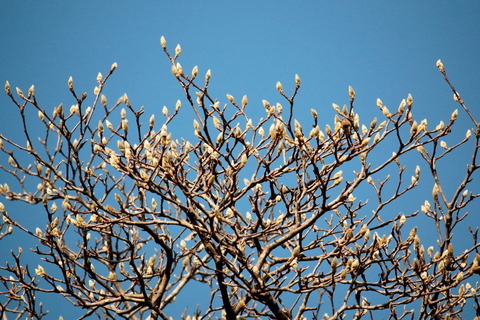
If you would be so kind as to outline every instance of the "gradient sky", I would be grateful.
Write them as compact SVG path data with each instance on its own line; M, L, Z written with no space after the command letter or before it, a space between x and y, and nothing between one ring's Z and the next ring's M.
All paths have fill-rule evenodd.
M467 104L479 115L475 105L478 100L480 73L480 2L432 1L265 1L142 1L79 1L75 2L53 1L4 1L0 14L0 82L8 80L13 88L18 86L26 92L31 84L35 85L37 98L48 111L62 102L67 106L73 103L67 87L67 79L72 76L77 90L92 93L98 71L106 74L114 61L119 65L104 92L112 102L126 91L133 105L145 106L147 114L160 112L164 104L173 109L176 99L183 99L182 91L170 71L169 63L158 42L163 34L171 51L180 42L183 50L180 60L185 71L197 64L201 74L212 69L211 93L226 103L225 94L229 93L238 98L247 93L250 103L246 111L263 116L262 98L274 102L282 100L275 89L275 82L281 81L287 93L294 87L294 75L299 74L302 80L295 116L301 120L310 117L309 108L314 108L331 124L332 102L342 105L348 102L348 86L352 85L357 94L356 109L367 123L378 112L375 102L380 97L385 105L395 108L410 92L415 99L414 115L420 119L427 117L432 125L449 118L455 107L452 95L434 63L441 58L451 79ZM2 133L18 134L16 108L5 94L0 93L0 129ZM176 121L174 131L191 130L191 118L183 122ZM460 113L459 124L465 128L460 136L471 126L465 114ZM13 211L14 204L6 203L7 209ZM0 172L0 182L5 180L5 174Z

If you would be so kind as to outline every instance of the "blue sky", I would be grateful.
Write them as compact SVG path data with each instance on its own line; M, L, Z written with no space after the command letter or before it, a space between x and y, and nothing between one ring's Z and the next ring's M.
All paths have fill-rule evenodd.
M299 74L302 80L295 116L300 120L310 118L309 108L316 108L325 123L331 123L332 102L342 105L348 102L348 86L352 85L357 94L357 110L366 123L377 113L375 101L379 96L386 105L394 108L411 92L415 100L414 115L420 119L427 117L432 125L443 119L447 120L455 107L452 95L434 64L438 58L442 59L452 80L465 101L475 112L480 76L480 24L478 20L480 2L428 1L269 1L248 1L145 1L141 2L113 1L98 2L88 1L69 2L59 1L10 1L3 3L0 13L0 82L7 80L26 91L31 84L35 85L37 97L47 110L61 103L73 103L67 89L67 79L72 75L77 90L92 93L97 72L106 73L114 61L120 66L107 86L106 96L113 101L126 91L134 105L145 106L147 113L160 113L164 104L173 109L176 99L183 99L182 92L170 72L169 62L161 50L159 39L164 34L171 51L180 42L183 50L180 61L186 71L198 64L201 75L211 68L213 95L225 101L225 94L229 93L239 98L247 93L250 103L246 111L263 116L262 98L274 102L282 100L275 89L275 82L281 81L286 91L290 93L294 85L294 75ZM3 133L18 133L16 110L6 95L0 94L0 128ZM191 130L191 119L174 123L173 131ZM461 113L459 121L466 131L471 125L465 115ZM0 172L0 180L4 180L4 174Z

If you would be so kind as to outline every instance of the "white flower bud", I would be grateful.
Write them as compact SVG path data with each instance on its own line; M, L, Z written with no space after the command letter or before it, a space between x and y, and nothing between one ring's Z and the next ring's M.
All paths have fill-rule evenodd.
M276 88L279 93L283 93L283 88L282 84L278 81L277 80L276 87Z
M166 47L166 41L164 37L165 36L161 36L160 41L162 48L165 49Z
M441 60L439 58L436 63L437 68L442 72L444 72L444 66Z

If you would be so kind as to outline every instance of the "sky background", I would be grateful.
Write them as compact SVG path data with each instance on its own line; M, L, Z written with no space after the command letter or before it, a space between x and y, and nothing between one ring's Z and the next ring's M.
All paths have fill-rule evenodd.
M480 22L480 2L434 1L248 1L137 1L73 2L53 1L3 1L0 13L0 83L8 79L13 89L18 86L25 92L34 83L37 97L47 111L62 102L68 107L74 103L68 91L67 80L72 75L77 90L92 94L98 72L107 73L112 63L117 61L118 67L104 92L111 102L126 92L134 106L145 106L147 114L160 113L164 104L173 110L176 99L183 99L182 91L170 71L170 65L159 44L159 37L164 35L171 52L179 42L184 50L179 60L187 72L196 64L202 76L208 68L212 70L211 94L226 103L225 94L230 93L239 100L246 93L249 98L248 112L263 117L262 99L283 102L275 89L275 82L281 81L286 92L291 92L294 85L294 75L298 73L303 82L296 104L295 117L301 120L310 118L310 107L317 110L324 124L332 122L332 102L342 105L348 103L348 85L352 86L357 93L356 108L365 124L378 114L375 101L378 97L393 111L410 92L414 98L414 115L420 120L427 117L431 128L441 120L447 121L455 107L451 93L435 65L436 59L442 59L451 80L476 115L480 116L477 108L480 78ZM0 132L11 135L19 134L17 109L5 94L0 94ZM179 133L192 130L191 121L186 112L184 121L173 122L168 128ZM464 113L460 112L459 125L462 137L471 124ZM452 161L448 172L454 179L458 162ZM6 208L14 211L15 205L9 202ZM9 178L0 172L0 182Z

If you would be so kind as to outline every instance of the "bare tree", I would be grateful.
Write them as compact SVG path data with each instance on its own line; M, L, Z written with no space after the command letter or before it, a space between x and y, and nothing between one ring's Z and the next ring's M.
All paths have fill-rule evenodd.
M5 265L0 267L1 315L41 319L48 313L35 297L40 292L62 297L84 312L81 318L170 319L169 306L187 307L176 299L192 286L209 293L208 303L183 312L183 319L419 319L462 319L462 312L478 308L478 283L470 283L480 272L478 228L469 228L471 242L457 241L453 231L468 232L463 222L470 218L466 210L480 194L467 190L478 167L479 125L449 81L440 59L437 65L454 94L454 98L471 119L473 128L451 146L444 141L453 132L458 113L456 109L449 119L429 129L426 122L413 119L413 98L409 94L394 112L376 100L382 116L362 125L354 108L355 91L349 87L349 103L343 107L333 104L336 114L331 124L325 124L312 108L310 122L303 127L292 115L301 80L297 75L290 95L278 81L276 87L286 106L262 100L266 116L255 122L246 114L247 97L238 100L227 93L228 102L214 99L209 92L210 71L199 78L197 66L187 75L178 61L181 51L179 44L171 54L162 36L161 44L194 115L192 131L196 137L188 141L172 135L167 126L182 112L180 100L171 110L164 106L161 124L157 124L159 116L144 117L144 109L134 107L125 93L112 105L101 92L118 64L114 63L105 77L99 72L93 98L77 92L71 77L67 84L75 102L69 110L60 105L52 110L45 110L36 98L33 85L25 94L18 87L14 96L8 82L4 88L21 115L24 136L20 138L0 135L0 148L8 160L0 168L16 180L15 185L1 184L0 192L5 199L35 204L46 220L45 228L29 229L1 204L1 238L20 231L36 239L38 245L29 249L43 261L36 267L28 267L21 249L12 251ZM442 162L461 147L469 148L471 157L457 186L442 178ZM416 211L402 213L402 204L420 185L420 167L425 184L432 182L432 192L424 195L425 203ZM32 132L32 113L37 115L44 134L37 138ZM420 239L418 221L438 239ZM408 154L420 155L418 165L405 160ZM11 250L2 246L2 255Z

